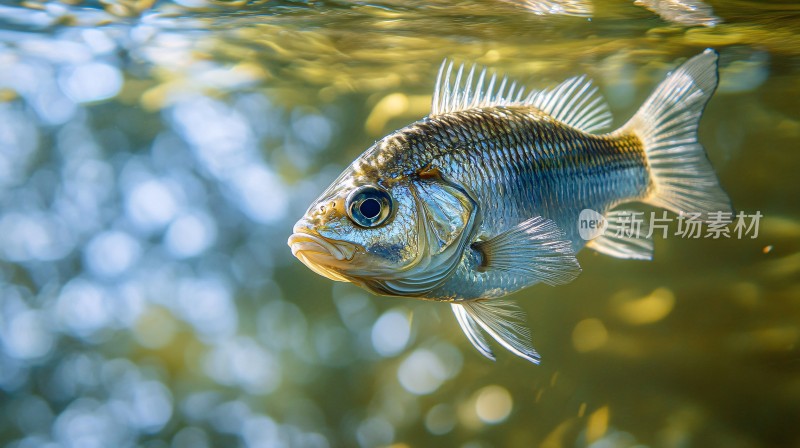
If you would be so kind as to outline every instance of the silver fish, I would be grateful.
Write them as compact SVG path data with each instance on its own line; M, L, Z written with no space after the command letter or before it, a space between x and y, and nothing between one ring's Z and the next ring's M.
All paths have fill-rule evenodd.
M501 0L504 2L523 8L529 12L538 15L565 15L581 17L591 17L593 10L593 6L591 0Z
M662 19L679 25L694 26L700 25L712 27L722 22L720 18L714 15L712 7L700 0L634 0L635 5L642 6L659 15ZM591 18L594 11L594 4L589 0L500 0L505 3L511 4L536 15L564 15Z
M693 26L699 25L712 27L720 23L721 19L714 15L712 7L700 0L635 0L634 4L642 6L656 13L664 20L682 25Z
M314 271L333 280L351 282L377 294L448 302L468 339L484 356L495 359L484 332L510 351L534 363L539 363L520 309L501 297L538 283L562 285L575 279L582 271L575 255L584 246L616 258L651 259L653 241L620 232L620 205L639 201L679 213L697 213L706 220L711 212L731 212L731 206L697 138L698 121L717 84L717 53L708 49L674 70L624 126L610 133L596 134L611 124L611 116L596 87L584 77L571 78L554 88L528 92L516 83L474 66L469 70L444 62L436 83L430 115L381 139L356 159L310 207L288 240L294 255ZM580 236L579 216L586 208L605 216L609 226L606 233L588 242Z

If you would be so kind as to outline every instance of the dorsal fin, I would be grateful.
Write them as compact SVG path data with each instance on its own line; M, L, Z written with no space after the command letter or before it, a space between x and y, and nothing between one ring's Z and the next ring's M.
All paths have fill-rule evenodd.
M533 92L526 98L525 103L530 104L549 114L554 118L566 124L586 132L591 132L604 129L611 125L612 116L605 101L599 93L597 87L593 85L591 80L582 75L568 79L552 89L547 89Z
M611 124L611 117L606 104L591 81L583 77L570 78L554 88L531 92L525 97L525 87L519 86L515 80L507 87L509 80L507 76L502 76L499 86L495 87L500 76L496 73L492 73L487 82L487 68L473 65L463 82L465 67L463 63L456 68L453 62L445 59L440 67L433 95L431 115L437 115L475 108L518 105L534 106L566 124L587 132L603 129ZM477 81L473 81L478 71Z
M487 82L487 68L481 66L477 81L473 81L478 67L474 63L462 85L465 67L463 63L455 70L454 63L445 59L440 67L433 95L431 116L475 108L519 104L523 102L524 87L517 90L517 83L513 81L506 91L509 79L504 75L498 87L494 87L498 80L498 73L493 73ZM456 80L450 80L454 75Z

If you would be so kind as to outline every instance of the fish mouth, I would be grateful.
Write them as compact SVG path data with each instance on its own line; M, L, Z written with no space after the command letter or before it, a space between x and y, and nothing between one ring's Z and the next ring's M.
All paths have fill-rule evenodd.
M304 232L295 232L289 237L288 244L291 248L293 255L297 256L299 252L307 251L330 255L339 261L348 261L352 259L356 248L349 244L341 244L337 245L330 242L319 236Z
M294 256L316 273L335 281L349 282L351 280L339 271L355 256L356 248L353 244L343 242L333 243L320 236L313 234L310 229L304 229L296 231L289 237L288 242Z

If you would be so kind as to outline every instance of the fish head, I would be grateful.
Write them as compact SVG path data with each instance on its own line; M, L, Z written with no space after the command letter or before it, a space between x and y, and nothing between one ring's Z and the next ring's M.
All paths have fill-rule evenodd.
M392 184L361 178L349 174L342 176L316 200L312 204L302 218L295 225L289 243L294 255L308 267L319 274L337 281L358 281L361 277L381 275L404 269L415 260L418 248L414 237L416 224L413 218L416 206L407 189L396 183Z
M381 178L373 173L369 175L358 174L351 168L346 171L311 205L305 215L295 225L288 242L293 254L314 272L336 281L352 282L377 294L420 297L442 282L455 268L473 228L475 209L471 200L461 191L435 179L409 175Z

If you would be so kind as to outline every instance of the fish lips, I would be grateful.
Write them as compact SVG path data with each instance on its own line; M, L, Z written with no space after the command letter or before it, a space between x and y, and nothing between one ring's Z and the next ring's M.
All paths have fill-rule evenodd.
M302 232L295 232L289 237L288 244L291 248L293 255L297 256L298 253L305 251L331 256L338 261L348 261L352 259L355 252L355 246L348 243L340 243L334 244L319 236L310 233Z
M310 229L296 226L293 234L289 237L288 244L292 250L292 254L313 271L334 281L351 281L339 271L345 269L356 253L357 247L349 242L331 242Z

